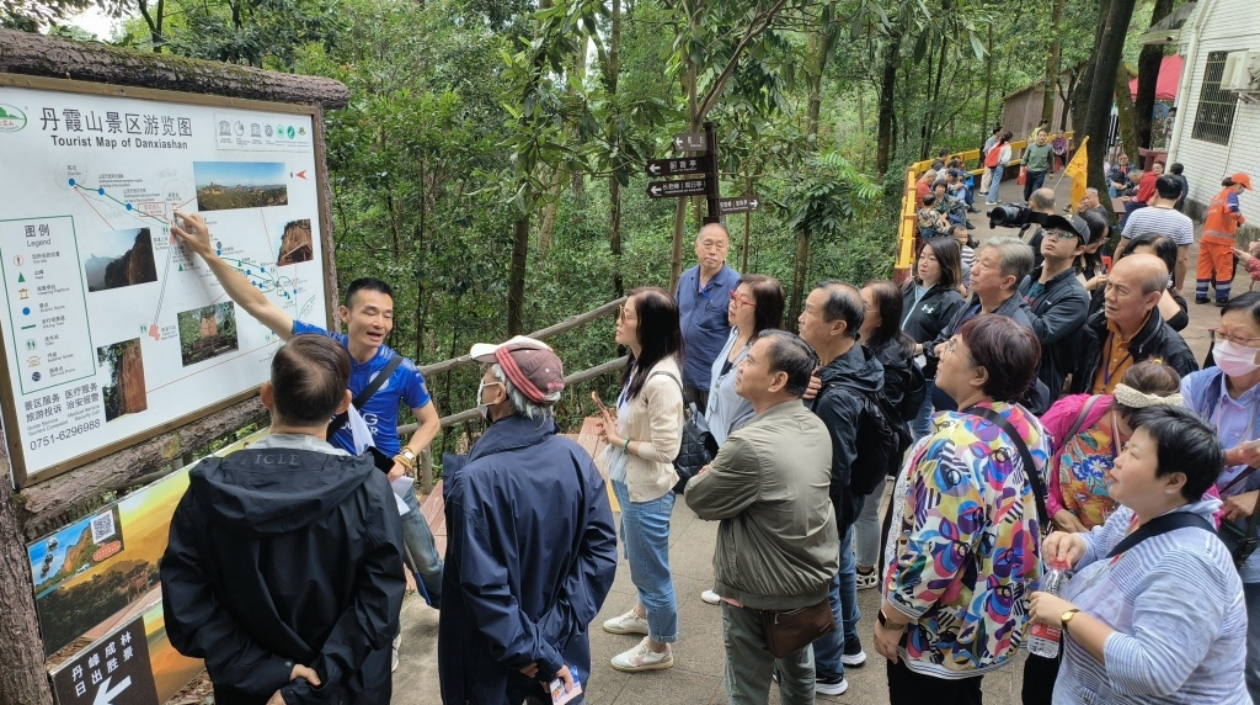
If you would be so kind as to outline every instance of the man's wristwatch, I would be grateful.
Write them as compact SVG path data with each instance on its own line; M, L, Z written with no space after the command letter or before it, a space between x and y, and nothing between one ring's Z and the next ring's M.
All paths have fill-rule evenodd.
M882 607L878 612L877 618L879 625L887 629L898 631L904 630L909 627L909 623L896 623L890 620L886 615Z
M1061 623L1061 627L1064 632L1068 631L1069 624L1076 615L1081 609L1073 608L1063 613L1060 618Z

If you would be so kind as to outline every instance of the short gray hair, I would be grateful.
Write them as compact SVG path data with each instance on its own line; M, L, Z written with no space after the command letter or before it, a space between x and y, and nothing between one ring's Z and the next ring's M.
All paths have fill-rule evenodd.
M1047 188L1043 188L1033 191L1028 202L1030 207L1046 211L1052 211L1055 206L1055 201L1054 190Z
M1001 262L1000 270L1003 277L1014 276L1014 287L1018 287L1023 280L1031 271L1034 265L1034 256L1031 246L1016 237L999 236L988 239L981 247L980 251L989 248L995 249L999 254Z
M512 383L507 377L501 366L497 363L489 364L489 370L495 380L504 386L508 399L515 414L530 419L542 421L554 418L554 405L562 395L562 391L553 391L544 397L545 404L534 403Z

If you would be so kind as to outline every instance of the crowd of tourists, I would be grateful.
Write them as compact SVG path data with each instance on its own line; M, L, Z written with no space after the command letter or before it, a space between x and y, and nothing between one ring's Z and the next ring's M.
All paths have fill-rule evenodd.
M1194 226L1177 208L1183 186L1173 175L1156 175L1142 203L1114 228L1091 190L1077 208L1058 209L1043 177L1068 157L1042 129L1033 138L1039 174L1025 194L1036 224L1022 235L974 240L965 221L973 206L966 177L942 154L943 172L920 180L920 239L909 281L819 282L789 322L781 283L766 274L740 274L727 264L730 237L723 224L705 224L695 239L696 265L682 274L676 290L634 288L618 311L613 340L629 354L614 404L592 395L601 419L598 459L559 433L554 410L566 386L560 351L527 337L471 347L470 356L483 365L476 401L489 426L466 455L443 457L447 548L440 557L412 485L418 457L440 429L438 415L417 364L387 347L395 302L389 284L369 278L351 283L339 311L344 335L294 320L216 254L204 219L181 213L173 232L208 268L233 302L283 339L260 395L272 418L271 435L244 450L199 464L176 512L161 569L167 634L181 653L205 659L219 704L388 703L398 659L401 601L413 590L439 611L438 666L443 704L579 702L591 676L590 627L608 597L622 550L636 598L596 628L636 639L605 659L626 674L666 669L695 656L675 649L683 629L670 565L671 521L681 502L702 519L719 522L711 585L700 597L721 610L727 702L766 703L773 687L792 705L848 691L847 669L868 667L867 647L883 658L891 703L980 703L983 676L1010 666L1032 637L1043 640L1023 664L1023 703L1260 703L1260 438L1260 293L1231 294L1241 191L1251 187L1246 174L1233 175L1208 210L1195 301L1209 301L1204 274L1222 308L1204 370L1179 332L1190 321L1182 288ZM995 129L980 193L999 190L1011 134ZM858 612L858 592L870 588L883 596L873 619ZM408 440L398 437L398 410L405 402L419 425ZM1103 249L1112 232L1122 238L1115 254Z

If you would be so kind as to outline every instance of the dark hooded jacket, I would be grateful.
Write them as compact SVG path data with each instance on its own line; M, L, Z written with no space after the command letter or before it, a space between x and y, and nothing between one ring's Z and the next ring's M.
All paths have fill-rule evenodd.
M442 702L448 705L517 705L530 695L546 699L538 682L519 674L520 669L537 663L540 679L551 679L563 665L569 665L586 687L590 672L589 624L599 612L612 585L617 562L616 538L605 482L585 449L556 433L555 423L512 416L495 421L473 447L466 465L447 476L444 490L448 539L439 630L438 662Z
M1074 368L1089 305L1089 296L1076 277L1075 271L1070 268L1053 277L1046 285L1042 293L1030 306L1032 329L1041 344L1041 356L1038 377L1048 388L1051 404L1061 395L1065 381ZM1042 273L1042 268L1038 267L1020 284L1019 293L1025 300Z
M329 703L344 705L388 702L391 694L391 641L399 631L399 614L405 588L401 525L396 502L385 474L375 468L370 456L354 457L311 449L303 447L255 447L203 461L189 474L190 485L172 517L169 543L160 567L166 630L172 644L181 654L205 659L218 705L263 705L278 689L287 703ZM314 689L303 679L288 681L295 662L311 667L321 678L322 686Z
M1199 365L1184 339L1161 318L1157 309L1153 309L1144 326L1131 341L1128 348L1134 364L1157 358L1177 371L1182 378L1200 369ZM1071 384L1073 393L1084 393L1091 390L1097 375L1109 333L1105 311L1099 311L1086 323L1081 352Z
M861 394L882 393L884 382L884 369L879 360L860 344L854 344L850 350L830 362L818 372L822 388L811 404L811 409L821 418L828 429L832 442L832 461L830 494L835 510L839 535L843 537L861 511L864 497L850 492L851 471L860 446L858 435L863 404Z

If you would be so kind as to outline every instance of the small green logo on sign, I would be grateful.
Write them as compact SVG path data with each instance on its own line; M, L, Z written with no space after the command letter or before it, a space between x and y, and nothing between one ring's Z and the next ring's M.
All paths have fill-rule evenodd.
M24 113L16 107L4 104L0 104L0 133L16 132L21 130L27 125L27 119Z

